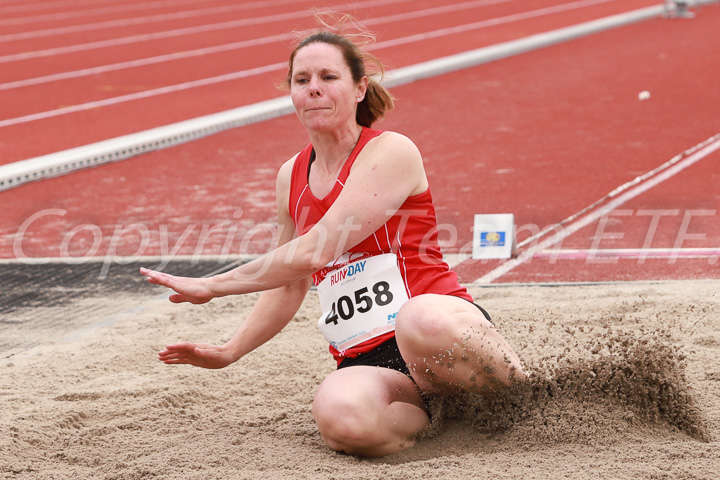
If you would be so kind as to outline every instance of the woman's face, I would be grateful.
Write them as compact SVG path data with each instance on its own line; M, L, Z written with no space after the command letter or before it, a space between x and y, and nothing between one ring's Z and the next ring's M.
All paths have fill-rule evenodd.
M341 51L338 47L325 43L312 43L297 51L293 63L293 69L291 77L291 97L297 114L302 124L310 130L325 131L341 128L351 122L355 122L357 104L364 98L368 78L363 78L359 84L355 83Z

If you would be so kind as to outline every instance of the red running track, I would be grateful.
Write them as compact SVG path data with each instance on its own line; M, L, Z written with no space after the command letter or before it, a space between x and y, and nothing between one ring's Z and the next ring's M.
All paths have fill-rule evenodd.
M720 71L714 29L720 19L720 7L708 6L692 21L658 19L483 66L397 88L398 108L380 127L401 131L414 139L424 153L441 224L450 225L459 233L457 239L447 244L446 251L456 252L469 243L474 212L514 212L518 224L544 227L563 220L623 184L720 131L720 95L712 86ZM13 258L12 240L20 225L39 213L46 215L31 224L21 246L27 256L87 255L93 248L95 225L101 236L95 254L116 253L122 255L167 253L179 245L178 254L258 253L267 247L271 229L261 225L274 223L273 185L276 167L306 143L306 136L293 117L285 117L111 165L21 187L0 194L12 213L0 227L0 257ZM632 213L613 216L605 232L622 234L622 238L602 237L599 248L639 248L647 238L648 218L639 211L675 212L662 217L651 247L674 247L682 218L690 211L714 211L712 215L694 216L683 247L716 247L720 245L718 177L717 152L620 207ZM686 278L718 278L717 257L695 259L621 260L610 264L565 258L554 262L536 258L519 266L496 281L579 281ZM597 222L564 240L562 248L587 249L597 240ZM471 281L492 271L498 264L466 262L458 267L463 281ZM142 231L129 228L135 223L147 226L148 245L139 243ZM636 95L644 89L652 92L651 100L641 102ZM113 251L113 233L123 233Z
M343 5L342 1L282 2L277 6L230 11L223 13L48 35L48 29L86 29L98 23L120 22L131 13L112 12L101 15L27 23L27 12L16 18L3 19L8 33L0 36L0 163L12 162L229 109L283 95L276 87L283 75L291 41L290 31L314 26L308 6ZM458 2L431 0L368 0L346 3L355 7L345 9L379 33L374 50L392 69L623 12L657 4L657 0L481 0ZM279 2L231 2L227 0L211 2L207 9L249 6ZM198 9L191 4L162 10L165 17ZM149 57L157 59L151 64L120 68L128 62L147 62ZM159 16L161 11L142 9L143 18ZM74 76L49 82L47 76L61 74ZM206 83L198 87L191 82Z

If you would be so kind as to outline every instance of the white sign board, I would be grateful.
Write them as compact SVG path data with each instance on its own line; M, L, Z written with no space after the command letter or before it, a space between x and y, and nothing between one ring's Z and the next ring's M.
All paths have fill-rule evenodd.
M474 216L473 239L473 246L472 259L504 259L511 258L516 252L514 214L477 214Z

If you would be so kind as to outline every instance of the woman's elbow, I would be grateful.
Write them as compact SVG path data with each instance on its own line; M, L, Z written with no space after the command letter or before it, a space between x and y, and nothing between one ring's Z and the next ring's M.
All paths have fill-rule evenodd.
M314 273L324 268L339 256L342 252L338 254L327 243L329 242L323 240L322 235L319 239L312 231L300 237L301 240L295 252L293 263L309 273Z
M312 273L316 272L328 266L336 257L328 254L324 254L321 252L316 252L312 255L305 259L305 264Z

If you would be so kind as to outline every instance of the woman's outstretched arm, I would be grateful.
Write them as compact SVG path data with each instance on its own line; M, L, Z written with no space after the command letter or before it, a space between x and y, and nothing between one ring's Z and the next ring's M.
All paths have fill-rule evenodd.
M200 367L214 369L223 368L237 361L275 336L293 317L299 308L310 286L310 277L286 286L271 290L262 293L248 316L231 339L222 345L213 345L190 342L182 342L168 346L158 354L159 360L167 364L189 364Z
M184 278L142 269L149 282L172 288L176 293L169 298L174 302L204 303L216 297L270 290L302 279L317 271L377 230L395 214L409 196L421 193L428 188L420 153L410 140L398 134L387 132L368 143L359 156L339 196L319 222L306 233L290 240L260 258L214 277L199 279ZM282 166L278 179L278 200L287 216L286 220L294 232L294 225L289 217L287 202L289 194L292 160ZM281 223L283 231L290 229Z
M301 305L311 283L310 277L305 277L294 282L262 293L248 316L231 339L222 345L213 345L190 342L182 342L167 346L163 351L159 352L159 359L167 364L190 364L199 367L217 369L230 365L275 336L293 317ZM284 178L287 168L283 167L278 176L278 220L281 227L279 245L287 244L294 236L295 229L288 212ZM204 303L212 298L211 294L203 293L205 279L179 279L186 282L195 293L176 293L169 298L175 302L191 301L195 303Z

